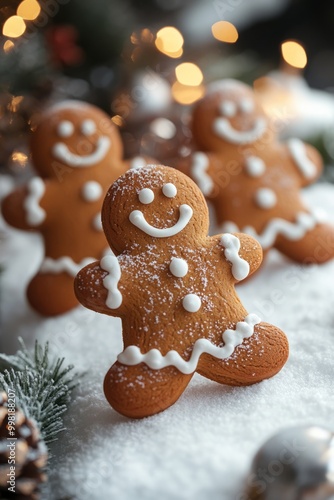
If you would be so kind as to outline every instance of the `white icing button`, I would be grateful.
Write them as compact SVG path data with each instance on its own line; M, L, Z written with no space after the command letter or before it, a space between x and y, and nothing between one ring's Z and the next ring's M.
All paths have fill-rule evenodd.
M145 188L140 191L139 191L138 195L139 201L143 204L149 204L153 202L154 198L154 193L151 189L147 188Z
M245 98L241 100L239 105L240 109L243 113L251 113L254 109L254 102L251 100L253 99Z
M222 114L223 115L227 117L231 117L235 116L237 110L236 105L233 101L231 101L225 100L227 101L223 101L220 105L220 110Z
M96 125L93 120L92 120L86 119L88 120L84 120L81 126L81 131L85 136L91 135L96 132Z
M276 195L274 191L268 188L261 188L256 191L255 195L255 199L257 204L260 208L266 209L270 209L274 207L277 203L277 199Z
M147 165L147 163L145 159L139 156L135 157L130 161L130 169L136 169L141 168Z
M175 197L177 193L177 189L175 185L171 183L165 183L162 189L163 193L166 197L171 198Z
M185 276L187 276L186 275L188 271L188 265L186 261L184 259L180 258L175 258L173 257L170 263L169 268L170 271L173 276L181 278Z
M64 138L68 137L72 135L74 131L74 126L71 121L65 120L61 122L60 122L57 128L57 132L58 136Z
M254 156L250 156L246 158L245 163L247 173L252 177L258 177L264 174L266 167L264 162L261 158Z
M201 300L197 295L193 294L188 294L182 299L182 304L185 310L189 312L194 313L198 311L200 309L201 305Z
M85 201L91 202L96 201L102 196L102 191L103 193L102 187L98 182L94 181L88 181L83 185L82 190L82 195Z

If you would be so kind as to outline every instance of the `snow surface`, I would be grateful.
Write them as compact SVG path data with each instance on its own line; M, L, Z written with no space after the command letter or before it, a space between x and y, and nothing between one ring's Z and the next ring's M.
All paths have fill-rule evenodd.
M301 267L272 251L259 273L246 283L238 287L240 297L249 311L282 328L289 338L291 353L288 363L276 377L253 386L241 388L222 386L196 375L183 395L175 405L161 414L137 421L122 417L110 408L103 395L102 384L104 375L122 348L120 321L79 307L61 317L46 319L40 317L30 309L25 300L24 287L37 268L42 254L39 236L8 229L0 226L1 267L5 268L1 275L2 328L1 351L16 352L17 337L22 336L28 345L33 345L35 338L50 342L52 353L66 357L66 363L73 363L77 372L86 372L65 420L67 429L54 445L48 491L45 498L55 500L67 497L80 500L96 499L143 500L241 500L243 484L253 456L263 441L284 427L307 424L330 425L334 411L333 385L334 375L333 353L334 337L334 262L321 266ZM334 185L319 184L307 190L305 195L311 205L325 208L334 222Z

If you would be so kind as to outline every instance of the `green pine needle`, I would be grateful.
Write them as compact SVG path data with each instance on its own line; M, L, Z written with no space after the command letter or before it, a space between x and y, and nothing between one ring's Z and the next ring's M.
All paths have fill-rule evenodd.
M62 417L70 402L72 390L76 387L77 383L73 382L74 374L68 375L73 369L72 365L63 368L64 358L58 358L50 362L49 355L49 346L47 342L43 347L36 341L33 355L27 350L21 337L19 341L21 347L15 355L0 354L0 360L6 363L7 367L0 374L0 387L5 390L11 389L15 391L16 399L16 404L28 418L34 419L39 427L42 438L47 444L57 439L57 434L64 430Z

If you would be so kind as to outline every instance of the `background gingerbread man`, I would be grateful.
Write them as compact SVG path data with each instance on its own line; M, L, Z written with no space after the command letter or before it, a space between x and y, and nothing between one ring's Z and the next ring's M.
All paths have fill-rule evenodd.
M127 169L129 165L122 160L122 145L117 128L106 114L94 106L78 101L66 101L50 108L43 114L32 136L31 145L32 161L39 177L34 177L24 186L12 193L3 201L2 212L5 219L9 224L19 229L39 231L44 239L45 257L38 272L31 281L27 289L27 296L30 304L35 310L44 315L53 315L64 313L78 304L73 290L73 278L82 266L102 256L107 244L102 228L100 212L104 196L112 181Z
M334 257L334 228L324 222L323 214L319 211L307 208L301 197L301 188L315 181L322 171L322 161L320 155L314 148L297 139L290 139L285 144L278 141L274 124L269 122L251 87L234 80L226 80L209 85L206 96L194 107L192 125L193 135L196 151L178 166L181 170L192 177L205 195L206 199L212 203L217 223L222 231L240 231L254 236L261 244L265 252L273 246L292 259L302 262L325 262Z
M240 234L227 234L208 237L208 211L204 197L194 182L179 171L163 166L149 166L126 172L110 188L105 199L102 212L103 227L114 256L106 256L101 261L90 264L80 271L75 281L76 294L81 303L90 309L122 319L124 350L105 376L104 389L106 397L113 408L127 416L138 418L154 414L167 408L179 398L195 372L220 383L232 385L249 385L273 376L283 367L288 355L288 344L284 333L272 325L262 322L256 315L247 313L235 292L234 284L245 278L260 265L262 254L261 246L251 236Z

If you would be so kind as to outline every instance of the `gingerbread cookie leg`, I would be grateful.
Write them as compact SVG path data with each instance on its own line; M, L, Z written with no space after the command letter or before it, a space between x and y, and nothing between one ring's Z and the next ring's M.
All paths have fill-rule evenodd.
M116 362L109 370L106 375L104 381L104 390L106 398L111 406L121 414L133 418L141 418L156 414L166 409L175 403L179 398L191 380L193 374L187 375L183 374L173 367L169 367L159 370L155 370L151 369L143 363L133 366L126 365Z
M75 296L73 288L73 278L65 273L58 274L38 273L31 281L27 289L27 297L30 304L39 314L46 316L52 316L65 313L78 305L78 302ZM53 297L57 297L56 301Z
M292 241L287 239L282 236L279 237L275 246L277 249L288 257L298 262L307 263L324 263L330 260L334 257L334 227L327 224L318 224L311 230L307 232L303 238L297 241Z
M254 326L254 334L248 338L245 338L242 344L238 346L229 358L221 360L214 358L207 354L202 355L198 367L197 371L203 376L219 383L234 386L239 386L250 385L272 377L279 372L287 361L289 349L287 339L284 333L276 327L267 323L262 322Z

